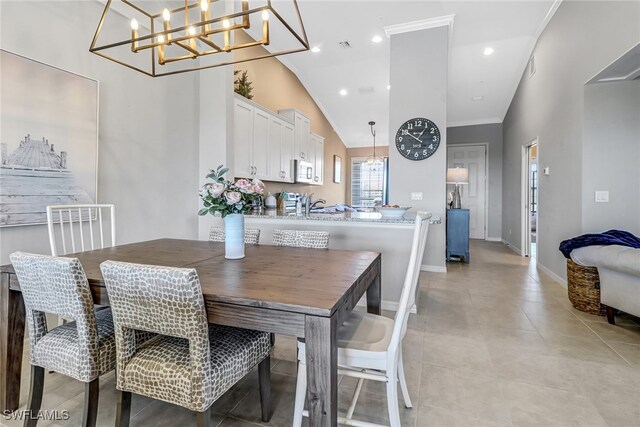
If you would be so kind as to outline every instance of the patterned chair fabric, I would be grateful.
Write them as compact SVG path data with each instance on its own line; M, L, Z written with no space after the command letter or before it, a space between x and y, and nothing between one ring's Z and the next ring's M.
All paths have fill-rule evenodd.
M244 233L244 243L251 245L257 245L259 242L260 233L260 229L245 228ZM209 240L215 242L225 242L225 233L223 227L211 227L210 233Z
M290 230L281 230L275 229L273 233L272 241L274 246L282 246L302 248L323 249L328 249L329 243L329 232L312 231Z
M115 368L115 347L113 326L110 308L94 312L94 306L89 286L82 266L77 258L66 258L14 252L10 257L20 284L25 305L29 334L31 364L58 372L84 382L90 382L99 376ZM55 314L74 321L48 331L45 313Z
M220 396L271 353L268 333L208 324L206 311L199 280L195 269L172 268L107 261L100 265L108 291L114 317L117 355L117 389L180 405L196 412L203 412ZM138 346L133 338L133 330L144 330L154 332L160 335Z

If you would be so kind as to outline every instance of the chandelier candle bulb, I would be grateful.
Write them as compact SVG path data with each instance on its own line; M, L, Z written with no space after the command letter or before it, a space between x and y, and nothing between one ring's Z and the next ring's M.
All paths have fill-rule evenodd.
M230 23L228 19L224 19L222 23L223 28L227 30L223 32L224 40L224 45L223 50L228 51L226 52L230 51L230 35L228 30L230 26Z
M262 27L262 40L263 38L262 43L265 45L269 45L269 12L265 9L262 13L263 26Z
M169 10L165 8L162 13L163 19L163 23L164 31L168 31L171 29L170 26L170 18L171 18ZM170 41L171 39L171 34L167 34L167 40Z
M247 13L249 9L248 0L243 0L242 3L242 12L244 13L243 18L243 26L246 30L250 28L250 18L248 13Z
M159 43L160 43L158 47L158 60L160 65L164 65L165 61L164 49L164 45L165 39L163 35L161 35L157 37L158 44Z
M133 40L131 48L132 52L136 53L138 48L138 42L134 40L138 38L138 30L139 26L138 22L135 18L131 20L132 38Z
M201 0L200 4L201 12L201 21L204 22L209 20L210 18L209 5L209 0ZM202 34L206 36L207 32L208 33L210 28L208 24L203 26L202 27Z
M196 41L194 36L196 35L196 29L193 27L189 27L187 31L187 36L189 36L190 37L189 42L190 47L195 50L196 48Z

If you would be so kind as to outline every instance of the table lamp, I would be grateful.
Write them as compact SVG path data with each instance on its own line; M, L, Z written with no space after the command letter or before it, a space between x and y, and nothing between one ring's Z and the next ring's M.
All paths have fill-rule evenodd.
M468 169L459 167L449 168L447 170L446 183L455 185L453 197L452 209L461 209L461 200L460 195L459 184L468 184L469 180L468 173Z

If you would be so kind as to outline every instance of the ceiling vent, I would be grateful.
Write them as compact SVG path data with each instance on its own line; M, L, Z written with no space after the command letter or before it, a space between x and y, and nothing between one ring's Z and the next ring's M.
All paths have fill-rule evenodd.
M339 46L343 49L350 49L351 47L350 43L347 41L341 41L343 42L339 42Z
M536 72L535 57L536 56L532 55L527 65L527 70L528 78L531 78L535 73Z
M358 88L358 92L363 95L371 94L375 93L375 91L374 87L370 86L366 87L362 87Z

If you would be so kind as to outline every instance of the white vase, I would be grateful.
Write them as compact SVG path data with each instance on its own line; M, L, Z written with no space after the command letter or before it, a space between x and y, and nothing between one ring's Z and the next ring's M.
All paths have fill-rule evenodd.
M240 259L245 257L244 248L244 214L230 214L224 217L225 243L225 259Z

